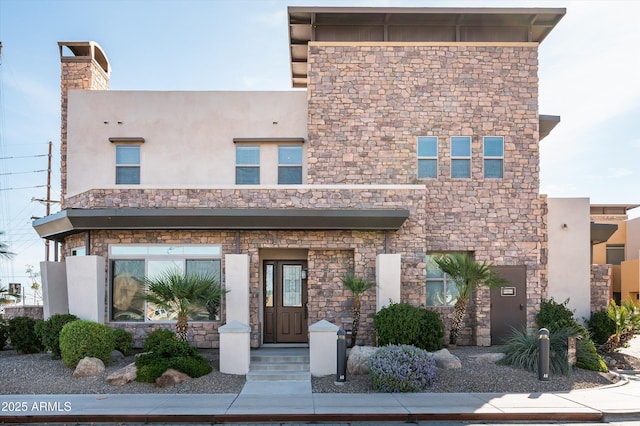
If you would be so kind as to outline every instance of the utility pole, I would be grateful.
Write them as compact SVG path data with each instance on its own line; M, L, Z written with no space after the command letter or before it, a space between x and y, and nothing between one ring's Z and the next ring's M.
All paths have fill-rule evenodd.
M52 141L49 141L48 146L48 155L47 178L46 203L45 202L46 215L45 217L50 215L51 207L51 185L52 163ZM46 238L45 243L45 261L49 262L50 256L50 240Z

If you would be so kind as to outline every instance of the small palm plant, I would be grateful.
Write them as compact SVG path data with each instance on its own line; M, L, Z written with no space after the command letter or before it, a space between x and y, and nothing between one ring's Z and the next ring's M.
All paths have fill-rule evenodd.
M354 297L353 311L352 339L353 345L356 345L361 313L361 295L375 285L371 282L361 277L356 277L352 271L342 276L341 281L346 288L352 292Z
M485 262L481 263L471 259L469 255L465 253L452 253L454 254L438 255L434 256L434 261L442 271L450 277L454 282L458 292L458 296L454 306L454 318L451 325L450 336L450 345L456 345L462 324L471 295L473 289L478 286L482 285L493 286L501 285L507 282L507 281L497 276L492 270L493 264Z
M608 317L615 323L615 331L599 349L602 353L609 353L620 347L624 347L640 329L640 308L631 299L623 300L619 307L614 300L611 300L607 312Z
M184 273L179 270L168 270L154 277L146 279L146 291L145 300L169 311L177 313L176 338L182 341L187 341L188 323L188 314L192 308L204 306L211 311L215 311L219 307L221 296L229 291L222 289L218 278L214 274L196 273Z

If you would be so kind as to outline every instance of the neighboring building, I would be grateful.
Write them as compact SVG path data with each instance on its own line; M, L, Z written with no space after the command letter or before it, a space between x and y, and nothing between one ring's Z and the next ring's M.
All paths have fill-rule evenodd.
M235 319L251 326L251 347L267 343L308 342L308 326L323 319L350 328L352 299L339 280L349 270L378 284L362 297L361 343L373 344L373 314L391 300L437 308L448 326L456 289L433 266L429 256L444 252L468 252L478 260L493 262L512 283L502 288L477 290L459 343L485 345L501 342L512 327L533 329L535 316L547 291L547 201L539 192L539 142L560 119L538 114L538 46L565 14L565 9L339 8L291 7L288 11L293 87L307 89L287 92L200 92L108 91L110 67L104 51L94 42L62 42L62 211L33 223L40 236L61 243L65 263L42 264L46 293L51 296L48 313L65 310L135 332L137 343L146 333L171 319L167 313L146 305L141 298L143 277L172 266L188 270L208 270L218 273L229 290L220 312L194 316L194 341L200 347L218 347L218 327Z
M640 218L628 219L628 211L640 207L640 205L600 204L591 204L590 209L590 217L592 222L617 227L610 237L603 241L597 242L593 247L593 263L599 265L611 265L612 277L611 297L618 303L626 299L639 300L640 288Z

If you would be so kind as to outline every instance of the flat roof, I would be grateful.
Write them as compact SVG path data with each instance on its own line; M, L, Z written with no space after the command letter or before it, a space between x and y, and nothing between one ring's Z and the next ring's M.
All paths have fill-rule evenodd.
M295 7L288 7L289 29L290 59L293 87L307 87L307 66L309 42L315 41L352 42L532 42L541 43L567 12L565 8L414 8L388 7Z

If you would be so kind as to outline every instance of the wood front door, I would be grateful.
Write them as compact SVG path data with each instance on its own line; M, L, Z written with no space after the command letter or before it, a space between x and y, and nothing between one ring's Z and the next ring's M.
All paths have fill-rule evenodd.
M491 307L490 311L491 319L491 344L494 345L504 344L511 335L514 329L521 331L526 329L526 266L495 266L494 269L499 276L510 282L498 287L491 288Z
M264 343L308 343L308 326L307 321L308 315L307 296L306 261L264 261L263 269L264 319Z

